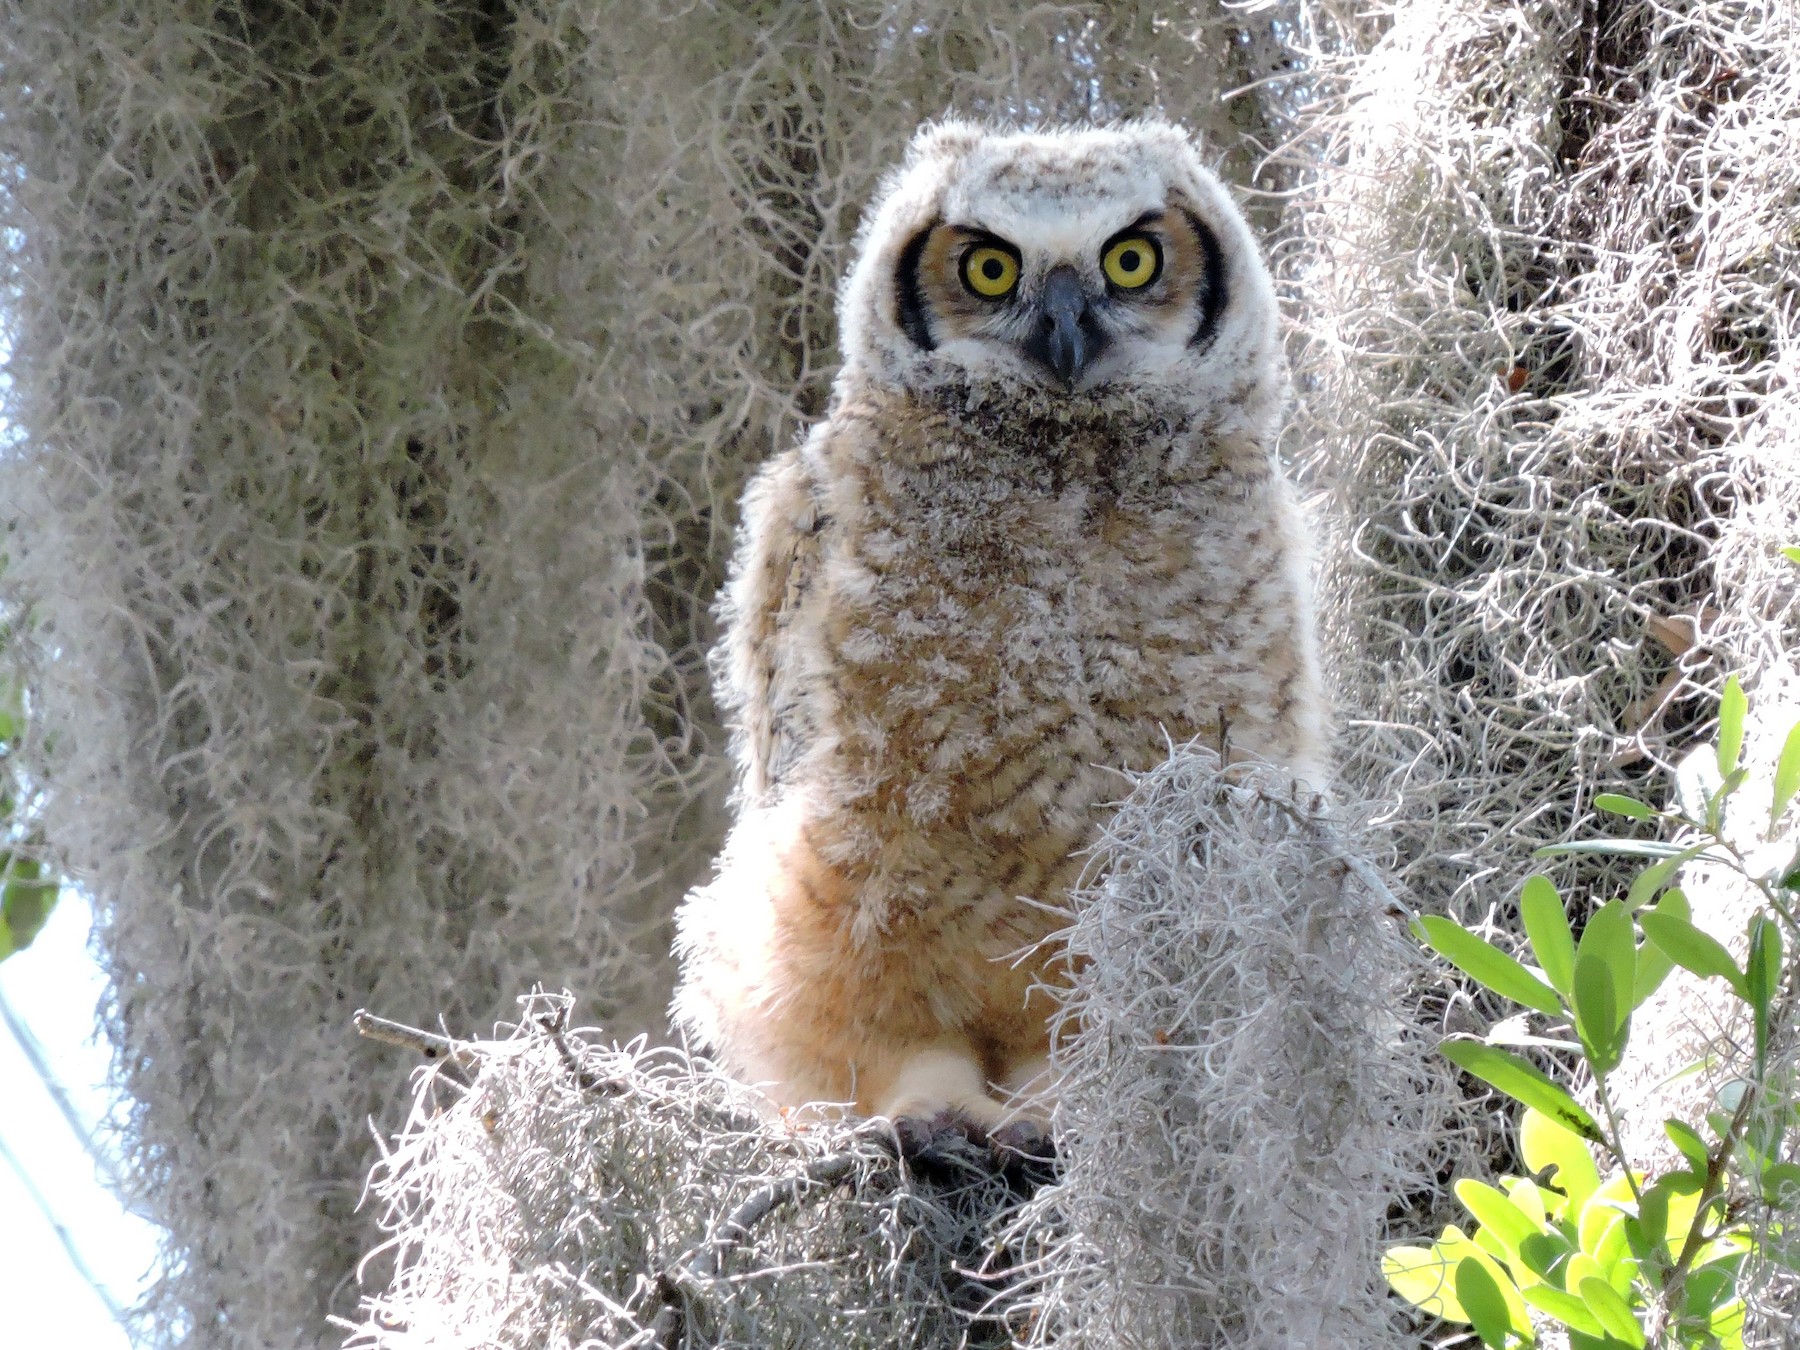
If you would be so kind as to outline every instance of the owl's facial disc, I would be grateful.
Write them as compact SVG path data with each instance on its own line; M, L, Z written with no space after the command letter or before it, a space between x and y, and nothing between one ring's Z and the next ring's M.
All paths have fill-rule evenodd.
M1168 375L1184 357L1210 340L1225 301L1222 258L1217 239L1191 210L1154 210L1100 238L1098 229L1078 243L1065 235L1036 246L1027 238L1008 238L976 226L936 221L910 240L900 256L895 292L900 326L913 344L987 376L1005 374L1076 393L1114 382L1153 380Z

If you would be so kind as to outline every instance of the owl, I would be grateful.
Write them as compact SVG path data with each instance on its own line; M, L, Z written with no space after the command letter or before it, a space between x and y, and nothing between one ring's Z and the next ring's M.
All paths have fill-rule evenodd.
M866 217L838 304L842 363L823 422L760 470L746 491L713 670L733 730L738 810L711 881L687 896L678 912L676 1022L725 1067L785 1107L829 1102L893 1120L953 1118L985 1131L1042 1113L1054 988L1067 977L1054 942L1085 856L1127 780L1193 737L1214 738L1320 785L1328 763L1302 518L1273 451L1289 395L1272 284L1247 225L1180 128L1149 121L1028 133L950 122L923 128Z

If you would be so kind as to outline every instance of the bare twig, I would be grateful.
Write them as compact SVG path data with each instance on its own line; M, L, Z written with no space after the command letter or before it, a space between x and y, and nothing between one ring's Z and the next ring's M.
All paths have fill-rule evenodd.
M427 1060L451 1062L466 1067L472 1067L478 1062L478 1056L471 1043L457 1040L377 1016L364 1009L358 1009L353 1015L353 1024L360 1035L368 1039L413 1050Z
M586 1066L581 1054L567 1036L566 1023L566 1008L559 1008L555 1013L534 1019L534 1024L551 1042L564 1066L579 1087L584 1091L610 1097L620 1095L627 1085L619 1078L593 1074Z
M832 1187L848 1179L855 1169L857 1154L839 1153L815 1160L799 1175L764 1185L750 1195L717 1224L689 1269L692 1276L699 1279L716 1279L728 1254L747 1238L755 1227L785 1205L796 1203L810 1187Z

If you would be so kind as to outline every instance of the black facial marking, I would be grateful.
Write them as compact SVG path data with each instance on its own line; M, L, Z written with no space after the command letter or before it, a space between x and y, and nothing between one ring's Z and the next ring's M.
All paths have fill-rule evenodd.
M1228 302L1223 251L1215 233L1192 211L1184 211L1200 246L1203 257L1201 286L1195 302L1200 316L1189 345L1204 349L1214 338Z
M899 322L903 332L920 350L931 351L937 346L932 334L919 283L919 264L932 230L936 228L935 223L918 232L906 245L900 256L896 274L896 303Z

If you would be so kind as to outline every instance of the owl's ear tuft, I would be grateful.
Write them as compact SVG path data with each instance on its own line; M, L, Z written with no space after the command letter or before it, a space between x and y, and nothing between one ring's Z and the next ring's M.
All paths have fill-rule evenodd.
M895 278L895 299L898 322L905 335L922 351L935 350L936 343L932 334L919 278L920 263L925 247L936 224L932 223L918 231L907 243L899 255Z

